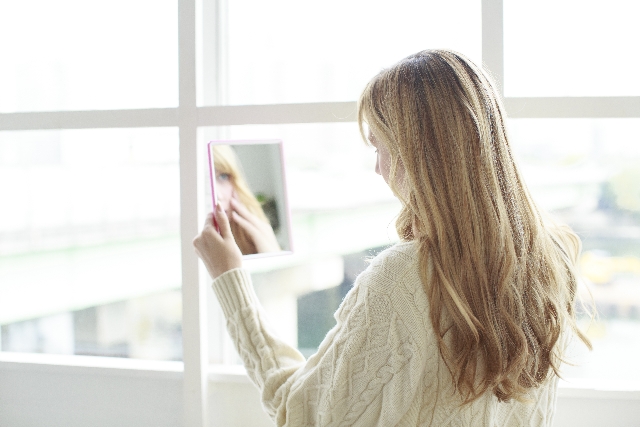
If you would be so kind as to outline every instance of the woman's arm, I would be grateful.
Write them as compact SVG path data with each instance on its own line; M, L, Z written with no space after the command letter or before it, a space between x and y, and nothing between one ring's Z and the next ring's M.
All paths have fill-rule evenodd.
M243 268L227 272L216 279L213 285L227 319L228 330L253 382L260 388L264 406L279 426L335 425L356 426L387 426L397 424L414 400L424 367L424 363L415 340L393 309L388 297L373 291L364 283L360 283L349 294L336 314L337 325L329 332L316 354L306 361L298 351L278 339L271 330L253 291L249 274Z

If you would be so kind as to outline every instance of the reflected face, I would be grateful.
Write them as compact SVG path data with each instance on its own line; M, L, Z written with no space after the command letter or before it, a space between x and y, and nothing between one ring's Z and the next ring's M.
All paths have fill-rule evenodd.
M231 175L226 173L220 173L216 172L216 193L217 201L226 212L229 213L231 208L230 204L232 199L234 195L234 189L233 184L231 180Z

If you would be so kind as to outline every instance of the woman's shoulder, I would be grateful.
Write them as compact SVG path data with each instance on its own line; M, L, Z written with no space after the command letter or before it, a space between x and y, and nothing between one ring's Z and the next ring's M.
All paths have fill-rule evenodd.
M405 274L416 269L419 262L418 245L416 241L398 242L397 243L385 249L372 259L370 263L369 269L381 271L388 274Z
M373 259L368 267L358 278L356 282L356 290L362 299L373 301L388 308L395 319L411 331L414 338L421 348L425 348L428 344L430 331L429 306L427 294L420 275L420 260L419 243L410 241L396 244L384 250Z
M416 242L410 241L408 242L400 242L384 250L371 260L370 264L366 270L361 274L361 282L374 291L380 292L385 294L396 293L424 293L424 289L421 283L418 246Z

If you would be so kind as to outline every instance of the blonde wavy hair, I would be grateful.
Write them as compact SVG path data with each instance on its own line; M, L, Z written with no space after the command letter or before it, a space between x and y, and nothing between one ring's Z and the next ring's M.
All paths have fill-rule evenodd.
M589 339L577 328L574 307L577 283L575 266L580 250L580 240L568 227L555 224L538 209L524 183L513 159L505 126L505 112L493 83L483 71L461 54L445 50L426 50L410 56L372 78L359 99L358 120L362 136L367 139L365 127L390 153L390 186L403 205L396 224L398 233L403 240L415 240L419 243L420 273L429 298L431 319L438 341L439 350L454 380L456 388L466 402L474 400L490 391L501 401L515 400L526 401L528 392L559 373L568 331L573 331L591 349Z
M227 174L235 191L238 200L253 214L261 220L269 224L269 221L263 210L262 206L250 189L248 185L235 151L229 145L213 145L214 168L217 174ZM230 224L232 233L243 255L254 254L258 252L254 243L244 230L235 221L231 220Z

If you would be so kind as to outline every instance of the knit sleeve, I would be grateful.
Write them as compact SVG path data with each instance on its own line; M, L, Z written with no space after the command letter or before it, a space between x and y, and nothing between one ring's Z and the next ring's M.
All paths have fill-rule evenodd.
M251 285L251 280L247 271L236 268L217 278L213 286L226 316L228 329L251 379L261 390L263 404L278 426L394 426L408 410L416 392L424 367L416 341L395 310L389 295L367 286L367 276L358 283L347 296L336 314L337 323L321 344L318 352L306 361L298 351L277 339L269 328Z

